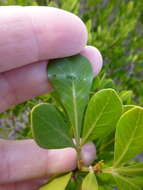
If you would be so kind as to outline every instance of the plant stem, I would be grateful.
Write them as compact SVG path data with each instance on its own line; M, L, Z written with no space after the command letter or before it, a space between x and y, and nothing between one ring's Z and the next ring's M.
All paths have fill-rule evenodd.
M77 158L77 165L79 170L81 170L81 169L83 166L83 162L81 156L81 149L80 145L78 146L76 146Z

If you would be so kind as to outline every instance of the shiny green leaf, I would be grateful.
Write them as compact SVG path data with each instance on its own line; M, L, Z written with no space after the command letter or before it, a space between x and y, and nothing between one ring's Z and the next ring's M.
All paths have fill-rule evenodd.
M51 60L49 64L48 65L48 76L53 88L55 92L58 96L62 103L66 111L72 127L76 141L80 142L80 136L84 111L87 104L91 87L93 77L91 64L89 62L85 57L80 55L59 59Z
M74 147L74 145L72 141L72 139L69 134L69 128L68 128L64 119L61 114L56 108L56 107L50 104L40 104L36 106L35 106L33 110L32 111L32 119L31 117L32 123L32 129L34 138L38 145L44 148L52 149L70 147Z
M130 109L135 108L135 105L124 105L123 108L123 113L124 113L130 110Z
M140 186L141 190L143 190L143 176L135 176L131 178L131 181L139 186Z
M123 103L126 104L131 104L133 97L134 96L133 91L129 90L123 90L119 95L122 100Z
M130 160L143 151L143 112L143 108L137 107L128 111L122 115L117 125L115 137L115 147L114 162L114 166L115 168Z
M114 178L117 184L117 186L119 189L120 190L142 190L141 186L140 186L139 182L132 178L127 177L120 175L114 175Z
M68 173L70 174L67 174L63 176L57 178L53 180L49 183L40 188L39 190L65 190L66 187L71 177L71 174L73 173Z
M84 179L82 184L82 188L80 189L85 190L98 190L98 185L96 177L94 173L95 172L91 172L89 173L88 173L86 177Z
M88 141L94 140L98 138L104 137L110 134L115 128L117 122L122 113L122 104L115 90L111 89L104 89L96 93L95 94L91 99L87 108L82 136L83 139L82 144L84 144Z
M107 173L103 173L105 172L101 173L96 174L96 175L98 182L98 183L100 186L104 184L110 186L110 185L114 186L115 185L115 181L112 175L113 174Z

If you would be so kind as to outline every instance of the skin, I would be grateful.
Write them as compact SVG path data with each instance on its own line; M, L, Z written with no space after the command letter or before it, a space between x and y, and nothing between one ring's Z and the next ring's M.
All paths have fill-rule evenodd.
M52 90L47 77L46 67L49 59L70 56L79 53L85 56L90 60L93 67L94 75L97 75L102 66L102 58L98 50L94 47L86 46L87 40L87 33L86 28L82 21L76 16L65 11L54 8L42 7L12 7L0 7L0 87L0 112L2 112L14 105L48 92ZM72 148L68 148L60 150L45 150L38 147L33 140L11 141L0 139L0 190L36 190L42 184L46 182L49 177L55 174L60 173L74 169L76 166L76 153ZM96 153L95 146L91 143L89 143L83 147L82 153L84 161L87 164L91 163L95 157Z

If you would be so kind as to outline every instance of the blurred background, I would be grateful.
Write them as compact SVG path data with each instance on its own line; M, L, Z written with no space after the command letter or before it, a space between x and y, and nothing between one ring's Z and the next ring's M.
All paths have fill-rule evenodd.
M117 90L122 99L125 104L134 104L143 106L143 0L51 0L0 0L0 6L14 5L31 6L48 6L57 7L72 12L77 15L83 20L87 27L89 35L88 44L95 46L99 49L103 57L104 62L104 66L100 74L94 80L92 91L93 93L99 89L108 88L113 88ZM43 101L56 103L51 94L47 94L26 102L25 102L10 109L7 112L0 114L0 137L12 139L22 139L31 137L31 134L29 120L29 113L31 108L36 104Z

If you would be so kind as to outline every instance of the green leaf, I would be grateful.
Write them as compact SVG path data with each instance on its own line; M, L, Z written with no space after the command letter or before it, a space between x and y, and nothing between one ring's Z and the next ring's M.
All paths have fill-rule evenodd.
M142 190L141 186L137 183L139 182L136 183L136 181L134 179L120 175L114 175L114 178L116 182L119 189L120 190Z
M94 77L92 84L92 92L93 92L99 88L100 86L100 80L99 76L95 76L97 77Z
M110 88L116 89L116 86L113 80L111 79L103 79L102 81L101 79L100 87L101 89L105 89Z
M134 94L133 95L133 91L129 90L125 90L120 93L120 97L122 100L124 104L131 104L131 102L133 98Z
M48 2L48 7L54 7L58 8L58 6L56 2L52 1L49 3Z
M130 160L143 151L143 109L139 107L137 107L128 111L122 115L117 125L115 137L115 147L114 162L114 166L115 168L124 163Z
M117 172L120 174L130 176L134 176L139 175L143 176L143 163L138 163L136 164L132 164L134 165L119 168L116 169L116 173Z
M123 108L123 113L124 113L130 110L131 109L137 107L134 105L124 105Z
M99 190L113 190L113 188L109 186L104 185L106 186L101 185L103 186L99 186Z
M69 130L65 123L64 119L61 114L56 108L56 107L50 104L40 104L36 106L35 106L32 111L32 129L34 138L38 145L44 148L52 149L70 147L74 147L74 145L71 138L69 134Z
M77 171L73 173L73 175L66 188L66 190L81 190L81 185L83 181L83 180L87 174L86 172L82 172L77 170Z
M131 181L141 187L141 190L143 189L143 176L133 176L135 177L131 178Z
M91 172L89 173L88 173L86 177L84 179L82 185L82 190L98 190L98 185L96 177L94 173L95 172Z
M132 109L137 107L140 108L142 107L135 105L124 105L123 108L123 113L124 113Z
M85 178L86 174L85 172L76 171L75 173L74 171L74 174L68 184L66 188L66 190L77 190L81 189L81 185L84 178Z
M110 89L104 89L96 93L95 94L91 99L87 108L82 136L83 140L82 139L82 144L84 144L89 141L94 140L98 138L104 137L110 134L115 128L117 122L122 113L122 104L119 98L119 97L115 91L116 90Z
M75 190L77 188L77 184L75 179L73 178L75 177L72 177L66 187L66 190Z
M76 141L77 142L79 143L80 139L81 127L82 126L83 114L88 101L90 91L92 83L93 76L92 73L92 69L91 65L87 59L83 56L79 55L76 55L71 57L59 59L51 60L49 64L48 65L48 76L53 88L54 88L55 92L59 97L66 111L72 126L72 127Z
M98 183L100 186L105 185L112 186L110 185L115 186L115 181L112 175L113 174L107 173L100 173L96 174L96 175Z
M45 185L38 190L58 190L56 189L61 190L65 190L66 187L71 177L71 174L73 173L69 173L65 175L60 177L56 178L46 185Z

